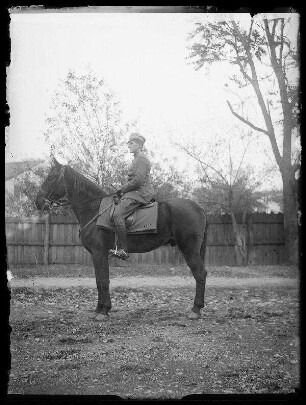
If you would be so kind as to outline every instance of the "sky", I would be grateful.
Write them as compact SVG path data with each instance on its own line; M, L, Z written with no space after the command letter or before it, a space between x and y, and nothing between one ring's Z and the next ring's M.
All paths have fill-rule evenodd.
M233 122L233 118L226 103L227 97L224 87L227 79L228 67L215 65L212 73L207 78L201 71L196 71L188 62L187 36L194 28L195 21L220 17L216 14L150 13L123 13L27 12L11 13L10 35L11 41L11 63L8 70L7 95L11 115L10 125L6 130L6 161L42 158L49 156L49 147L44 140L43 132L51 98L59 83L70 69L86 68L88 65L97 76L103 78L116 93L121 101L123 113L129 119L138 118L138 129L147 137L147 147L160 148L164 154L184 158L173 147L173 141L195 139L204 145L206 141L214 137L214 131L225 132ZM261 143L269 149L267 141L263 139ZM249 20L250 16L245 14L239 16Z

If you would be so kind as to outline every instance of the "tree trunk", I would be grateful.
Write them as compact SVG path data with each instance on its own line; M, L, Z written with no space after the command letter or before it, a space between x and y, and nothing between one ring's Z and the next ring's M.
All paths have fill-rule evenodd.
M242 224L243 229L241 232L236 221L235 215L232 211L230 213L232 220L233 229L236 243L235 246L235 250L238 254L236 255L237 261L237 265L246 265L247 263L246 241L246 237L245 233L244 224Z
M256 263L256 255L254 241L254 229L252 217L252 214L248 214L247 219L247 264L250 265L255 265Z
M296 181L293 174L291 170L287 170L283 175L283 192L284 226L285 247L286 255L286 262L293 264L298 264L298 214L297 197L295 194L296 185Z

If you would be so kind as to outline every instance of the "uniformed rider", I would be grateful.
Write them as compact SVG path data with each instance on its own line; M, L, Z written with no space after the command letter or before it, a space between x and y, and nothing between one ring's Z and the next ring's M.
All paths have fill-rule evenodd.
M118 240L118 251L110 250L110 254L114 254L122 259L129 259L128 250L126 224L126 218L134 212L138 206L147 204L154 198L154 190L150 183L150 173L151 165L149 160L142 150L144 144L146 139L138 133L132 133L129 138L128 145L130 152L134 154L134 159L128 171L128 179L126 184L122 185L117 194L120 199L119 203L115 205L113 216L114 223Z

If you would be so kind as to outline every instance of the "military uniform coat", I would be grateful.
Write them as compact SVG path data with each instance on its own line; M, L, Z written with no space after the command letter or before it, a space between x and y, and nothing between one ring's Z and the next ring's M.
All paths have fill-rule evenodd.
M150 175L151 165L149 160L143 152L139 151L135 156L133 161L128 171L128 182L121 187L121 191L124 193L122 199L132 199L140 202L145 204L149 203L154 196L154 192L153 188L150 183Z

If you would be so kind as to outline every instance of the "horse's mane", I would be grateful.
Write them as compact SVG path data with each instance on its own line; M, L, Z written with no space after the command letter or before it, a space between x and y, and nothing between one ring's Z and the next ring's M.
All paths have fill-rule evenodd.
M78 171L70 166L66 166L66 168L68 168L71 179L72 182L73 180L73 185L75 190L78 195L84 194L84 191L88 197L95 197L99 198L100 197L102 198L108 195L106 191L103 190L100 186Z

